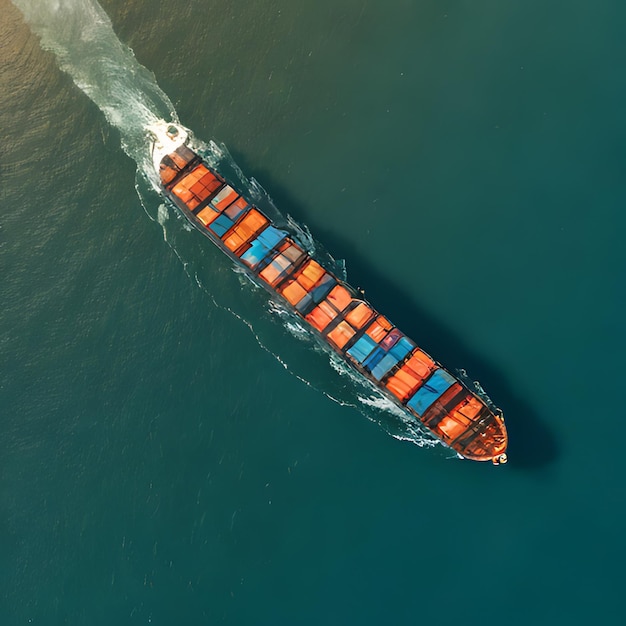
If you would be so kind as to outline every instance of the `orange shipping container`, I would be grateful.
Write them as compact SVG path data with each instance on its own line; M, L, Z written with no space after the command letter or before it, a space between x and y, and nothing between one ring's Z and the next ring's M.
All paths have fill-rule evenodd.
M206 226L213 222L219 215L212 207L208 206L203 209L197 214L197 218Z
M178 168L180 170L181 170L190 162L177 153L179 152L175 152L169 155L169 156Z
M470 420L473 420L479 413L483 406L482 402L473 396L472 396L467 404L462 407L458 409L461 414L465 416Z
M354 335L355 331L349 324L342 320L334 329L328 333L327 337L341 350L345 345Z
M437 426L435 426L435 431L439 431L445 440L449 441L453 440L459 436L465 431L465 427L457 422L451 416L445 416Z
M399 400L403 402L408 399L411 394L411 390L408 385L407 385L396 377L395 376L390 378L386 385L387 389L396 396Z
M416 349L410 359L405 364L403 367L412 371L418 378L425 379L435 367L435 363L425 353L418 349Z
M333 304L338 311L343 311L351 301L352 299L347 289L341 285L336 285L332 290L327 297L327 300Z
M298 280L303 287L309 292L313 287L324 274L325 270L314 260L308 260L305 264L298 278Z
M282 269L278 267L273 263L270 263L260 272L259 276L269 284L272 285L277 282L282 272Z
M217 180L213 173L209 171L200 178L199 181L202 184L207 187L214 181Z
M282 291L282 295L294 306L307 294L306 290L296 281L291 281L287 283L287 285Z
M376 343L380 343L384 338L392 327L391 323L383 316L379 316L369 327L366 332L367 335L373 339Z
M371 318L373 315L372 309L365 304L360 302L357 307L348 313L345 318L354 328L359 329L363 327Z
M225 196L214 205L221 211L231 204L238 196L237 192L231 189L230 191L224 195Z
M186 205L189 210L193 211L200 203L200 201L196 199L196 198L192 196L187 202Z
M245 227L249 231L251 235L256 233L263 227L269 224L269 220L258 211L255 209L251 209L245 216L241 221L240 226Z
M160 176L162 181L164 185L168 185L176 176L178 173L178 171L171 167L161 163L160 168Z
M241 247L241 245L246 241L236 232L232 232L225 240L224 238L224 243L227 248L233 252L236 252L237 249Z
M323 310L318 306L311 311L305 318L311 325L321 332L326 328L333 318L331 317Z
M401 369L394 375L390 377L385 386L403 401L405 400L417 390L420 385L420 381ZM400 392L400 394L396 393L396 390Z
M198 181L191 186L190 190L198 200L202 201L209 197L210 193L208 189L203 185L201 181Z
M180 182L173 188L172 192L180 199L186 204L193 196L189 189Z

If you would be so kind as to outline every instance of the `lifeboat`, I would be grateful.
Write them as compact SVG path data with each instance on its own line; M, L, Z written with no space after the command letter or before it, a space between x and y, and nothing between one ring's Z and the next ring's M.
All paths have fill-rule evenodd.
M491 461L496 465L506 463L507 434L502 413L480 391L475 391L448 371L363 298L361 294L311 257L288 232L277 227L233 185L228 182L203 159L194 148L189 131L178 125L160 122L147 128L152 136L152 155L160 192L181 210L190 223L207 237L238 265L308 325L311 331L341 356L344 361L370 381L387 397L463 458L478 461Z

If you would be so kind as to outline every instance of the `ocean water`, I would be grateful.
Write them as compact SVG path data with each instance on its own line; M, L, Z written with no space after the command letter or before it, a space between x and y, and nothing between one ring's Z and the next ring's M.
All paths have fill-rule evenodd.
M619 440L626 435L625 413L619 401L623 370L625 152L624 3L395 0L389 2L190 1L0 0L0 130L0 624L476 624L505 619L508 625L621 623L626 502ZM145 121L170 115L222 150L222 167L240 167L252 193L309 228L320 251L345 264L349 281L364 288L369 300L450 369L465 368L504 411L511 440L507 467L461 461L389 413L372 392L342 371L211 246L164 205L146 180Z

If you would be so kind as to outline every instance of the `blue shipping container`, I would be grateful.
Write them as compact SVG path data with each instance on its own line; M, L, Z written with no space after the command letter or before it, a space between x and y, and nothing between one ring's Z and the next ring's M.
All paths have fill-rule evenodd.
M346 352L361 364L363 362L377 345L369 336L364 335Z
M372 375L378 380L380 381L384 375L388 372L398 363L400 359L399 359L391 353L388 353L371 371Z
M233 225L233 221L229 217L224 214L222 214L210 224L210 228L217 236L221 238Z
M431 405L455 382L455 378L442 369L438 369L414 395L406 404L411 408L421 417L422 417Z

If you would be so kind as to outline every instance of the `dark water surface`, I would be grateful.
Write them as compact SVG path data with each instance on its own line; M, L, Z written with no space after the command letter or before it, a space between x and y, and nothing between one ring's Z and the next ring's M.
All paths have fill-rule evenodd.
M448 450L405 442L398 418L369 407L361 389L272 314L266 297L233 272L229 262L143 188L135 163L119 148L135 118L111 124L40 42L14 4L1 0L0 129L0 624L484 624L621 624L626 505L620 443L626 432L621 396L624 351L625 97L624 2L509 2L317 0L101 2L119 38L154 75L184 123L202 139L223 141L246 174L260 181L281 209L305 224L336 258L346 258L349 279L400 327L451 369L465 367L504 410L510 435L510 465L499 468L452 459Z

